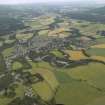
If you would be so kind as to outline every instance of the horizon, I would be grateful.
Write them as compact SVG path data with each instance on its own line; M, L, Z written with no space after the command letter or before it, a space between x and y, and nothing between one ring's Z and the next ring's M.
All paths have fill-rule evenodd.
M30 4L35 3L57 3L70 2L74 3L78 2L76 3L81 2L86 3L84 2L88 3L86 2L93 3L102 3L100 4L105 3L105 0L86 0L88 1L82 0L56 0L58 1L54 0L29 0L31 1L27 0L21 0L23 1L19 0L0 0L0 4L4 4L2 5L8 4L6 5L11 4L28 4L32 3Z

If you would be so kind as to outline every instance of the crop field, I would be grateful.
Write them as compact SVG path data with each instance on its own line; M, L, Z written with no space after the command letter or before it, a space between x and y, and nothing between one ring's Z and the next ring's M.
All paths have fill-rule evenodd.
M105 56L105 49L103 48L91 48L86 51L89 55L100 56Z
M36 90L37 94L38 94L46 101L51 99L53 97L56 90L59 85L59 83L57 79L56 78L56 77L51 69L53 68L48 64L43 62L39 63L36 64L31 62L32 68L31 73L34 74L39 73L44 79L45 80L41 82L36 84L33 84L33 88L35 92Z
M102 95L104 94L98 91L98 90L91 86L86 83L88 82L83 82L73 78L72 80L72 78L67 76L67 73L65 76L65 73L62 73L62 76L61 73L56 73L58 74L57 77L59 76L60 79L61 77L60 81L61 82L60 86L56 95L56 99L57 103L62 103L66 105L69 105L70 102L72 105L78 104L76 105L83 105L89 103L95 99L101 96ZM62 78L63 81L61 81ZM68 91L67 93L65 92ZM76 99L76 103L75 101Z
M66 50L68 51L64 51L68 54L69 54L69 59L73 60L77 60L86 59L87 58L83 53L82 51L78 51Z
M57 103L63 103L65 105L70 105L71 102L71 105L76 105L74 104L81 105L89 105L87 104L93 102L93 100L100 98L100 97L105 95L103 94L105 93L101 92L104 91L105 87L104 83L105 81L103 81L105 77L105 65L97 63L96 64L94 63L90 63L89 65L77 67L78 68L68 69L63 69L63 71L57 70L57 72L55 72L55 74L60 83L60 85L56 95L56 99ZM101 89L103 90L101 91L100 91ZM98 90L99 88L100 90ZM92 104L89 104L90 105Z
M39 36L47 36L49 32L49 30L42 30L38 32Z
M12 69L15 70L21 69L23 66L20 62L15 61L12 65Z
M105 44L99 44L97 45L91 46L91 48L105 48Z
M94 87L101 89L103 89L104 92L105 88L104 81L105 83L104 79L105 81L104 77L105 79L105 65L100 63L91 63L85 66L81 66L73 69L69 69L71 70L66 72L73 78L79 80L86 81L88 84L93 86Z
M72 23L73 27L74 27L80 30L80 32L84 34L85 35L90 36L94 36L98 35L97 32L98 31L104 30L105 29L105 25L97 23L93 23L85 21L80 22L74 21ZM100 35L99 39L101 37Z
M56 49L50 52L50 53L55 55L57 57L63 58L64 56L61 51L60 51Z
M87 84L88 83L83 82L73 81L71 82L70 80L70 83L66 83L62 84L61 85L56 95L56 99L57 103L62 103L66 105L70 105L71 102L71 105L76 105L74 104L80 105L84 105L91 102L97 98L103 95L101 94L103 93L101 93Z
M90 58L94 60L102 61L105 62L105 57L103 56L91 56Z
M14 50L14 48L12 47L10 48L4 49L2 53L4 57L8 57L11 56Z
M33 37L33 34L32 33L26 34L20 34L22 33L16 35L16 39L21 40L27 40Z
M55 37L59 36L61 38L67 37L70 33L67 31L71 31L67 28L63 28L65 27L61 28L58 28L49 32L48 36L57 36Z
M54 95L53 92L50 87L46 81L45 81L35 84L32 85L33 91L39 95L43 100L47 101L51 100Z

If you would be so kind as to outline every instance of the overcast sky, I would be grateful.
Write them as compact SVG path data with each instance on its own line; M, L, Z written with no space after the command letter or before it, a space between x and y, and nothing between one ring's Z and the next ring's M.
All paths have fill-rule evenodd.
M60 2L72 2L75 1L73 2L79 1L83 1L87 2L88 1L92 2L92 1L100 3L105 2L105 0L0 0L0 4L15 4L26 3L30 3L43 2L57 2L55 1Z

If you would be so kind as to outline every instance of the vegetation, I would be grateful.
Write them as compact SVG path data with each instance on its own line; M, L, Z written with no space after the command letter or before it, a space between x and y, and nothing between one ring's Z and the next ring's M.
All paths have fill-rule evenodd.
M105 23L105 14L104 9L105 7L99 8L91 7L93 8L79 6L79 8L76 4L76 9L73 4L65 4L60 5L56 4L50 5L41 4L35 5L36 4L24 5L20 5L10 6L0 5L0 105L54 105L58 104L65 105L95 105L104 104L105 92Z

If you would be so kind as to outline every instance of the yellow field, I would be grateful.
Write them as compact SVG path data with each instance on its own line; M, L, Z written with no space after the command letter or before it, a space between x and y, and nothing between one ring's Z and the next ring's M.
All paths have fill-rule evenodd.
M67 37L68 36L68 32L65 32L70 30L66 28L59 28L57 29L56 29L52 31L49 32L48 36L57 36L62 37L60 38Z
M83 51L77 51L68 50L64 51L68 54L69 54L71 60L77 60L86 59L87 57L81 52Z
M105 57L101 56L91 56L90 58L94 60L102 61L105 62Z
M105 48L105 44L99 44L97 45L91 46L91 48Z

